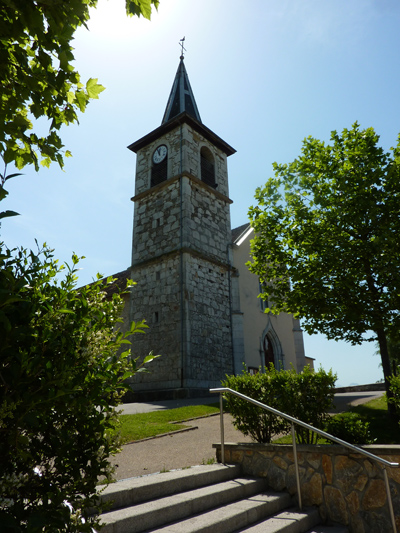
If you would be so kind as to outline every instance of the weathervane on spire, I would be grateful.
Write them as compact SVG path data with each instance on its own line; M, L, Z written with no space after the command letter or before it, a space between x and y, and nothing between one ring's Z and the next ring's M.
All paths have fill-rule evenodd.
M180 39L179 45L181 46L181 54L180 59L184 59L184 51L186 51L185 47L184 46L185 37L181 38L183 39Z

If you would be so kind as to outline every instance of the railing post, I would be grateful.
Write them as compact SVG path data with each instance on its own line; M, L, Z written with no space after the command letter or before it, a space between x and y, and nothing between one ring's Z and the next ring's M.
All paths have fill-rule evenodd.
M387 494L389 510L392 525L394 533L397 533L397 529L396 526L394 513L391 495L389 482L386 468L387 467L383 466L383 471L386 490Z
M220 424L221 444L221 464L225 464L224 443L224 430L223 409L223 394L221 391L220 396Z
M298 461L297 452L296 439L294 423L292 421L291 428L292 439L293 451L295 468L298 498L299 509L302 510L302 503L301 492L300 479Z

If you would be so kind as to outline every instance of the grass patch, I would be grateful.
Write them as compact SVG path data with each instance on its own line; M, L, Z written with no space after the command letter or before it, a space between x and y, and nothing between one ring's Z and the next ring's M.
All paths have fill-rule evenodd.
M170 422L183 422L193 418L201 417L211 415L219 412L219 404L210 404L208 405L185 406L180 408L160 410L147 413L142 413L130 415L120 415L120 425L118 429L123 443L131 442L171 432L189 427L187 424L173 424Z
M400 444L400 427L397 421L393 421L389 418L386 395L383 395L382 397L374 399L364 404L350 407L348 411L356 413L365 421L369 422L370 435L375 444ZM287 444L292 442L291 436L287 435L273 441L276 443ZM333 444L321 437L318 442L320 444Z

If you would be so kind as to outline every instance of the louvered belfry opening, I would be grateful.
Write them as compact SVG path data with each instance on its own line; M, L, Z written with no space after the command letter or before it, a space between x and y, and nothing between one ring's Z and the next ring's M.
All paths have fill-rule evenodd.
M202 147L200 155L201 155L201 178L203 182L212 187L216 188L214 159L212 154L210 150L206 147Z
M165 159L161 162L157 164L153 163L151 174L151 187L153 187L167 180L167 165L168 159L166 156Z

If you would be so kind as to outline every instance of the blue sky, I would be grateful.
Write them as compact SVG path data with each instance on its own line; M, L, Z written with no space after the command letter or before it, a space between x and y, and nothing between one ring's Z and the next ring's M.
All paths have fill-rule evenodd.
M234 147L238 152L229 158L230 196L234 202L231 209L232 226L246 223L248 207L253 204L255 189L263 184L272 173L272 162L290 162L300 153L302 140L309 135L328 141L331 130L341 130L357 121L364 127L373 126L381 138L381 145L387 150L395 143L400 130L399 50L400 46L400 3L396 0L257 0L249 3L238 0L161 0L158 13L154 13L152 21L125 17L124 0L99 0L98 9L93 11L88 30L78 30L74 46L77 67L84 80L96 76L106 89L81 117L79 126L70 126L62 132L63 143L73 154L62 171L55 166L36 173L29 167L24 170L24 175L9 182L10 196L5 207L16 210L21 216L3 222L2 237L9 246L35 247L34 238L53 246L60 261L68 261L73 251L87 258L81 263L80 280L82 284L91 281L97 272L108 275L124 270L130 265L132 232L135 156L125 147L160 125L179 60L179 40L185 35L185 63L203 123ZM316 364L338 372L338 385L374 382L382 378L375 346L369 343L359 347L327 341L320 335L305 338L306 354L316 359Z

